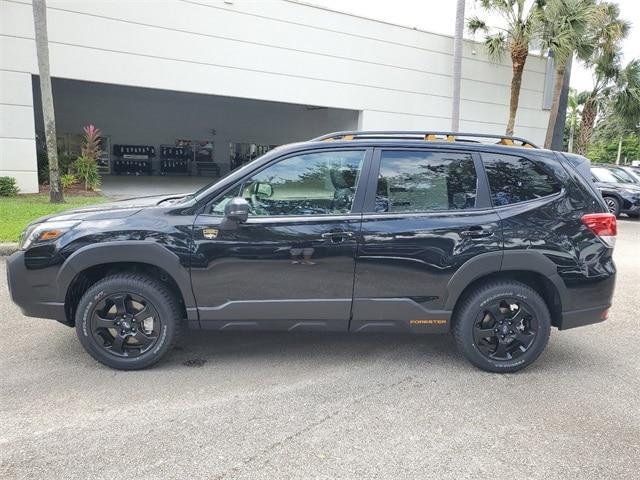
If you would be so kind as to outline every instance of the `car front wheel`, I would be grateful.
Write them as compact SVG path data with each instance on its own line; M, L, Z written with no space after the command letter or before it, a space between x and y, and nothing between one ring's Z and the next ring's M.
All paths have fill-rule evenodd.
M454 319L453 333L459 350L474 365L484 370L492 372L513 372L523 369L535 361L545 348L549 338L551 322L548 308L542 297L529 286L515 281L497 281L478 288L466 295L457 309Z
M617 217L619 216L620 212L620 202L614 197L604 197L605 202L610 213L611 213Z
M180 306L175 296L163 282L142 274L124 273L110 276L98 281L84 294L79 303L76 315L76 330L79 340L87 352L96 360L112 368L130 370L146 368L160 360L174 345L179 335L182 323L182 315Z

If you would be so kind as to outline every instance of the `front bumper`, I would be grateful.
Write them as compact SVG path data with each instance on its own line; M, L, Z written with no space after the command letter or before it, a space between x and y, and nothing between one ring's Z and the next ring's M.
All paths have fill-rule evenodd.
M623 204L621 207L621 213L630 214L634 215L640 213L640 195L634 195L630 197L623 197Z
M47 318L56 320L67 325L71 325L67 318L63 302L57 300L57 290L55 280L56 269L52 267L43 269L31 270L25 266L24 251L18 251L7 258L7 277L10 294L13 301L18 305L25 316L41 318Z

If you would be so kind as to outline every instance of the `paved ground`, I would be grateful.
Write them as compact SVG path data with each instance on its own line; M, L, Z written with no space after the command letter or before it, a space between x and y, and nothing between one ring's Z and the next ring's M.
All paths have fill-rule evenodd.
M150 371L122 373L100 366L83 353L73 331L50 321L23 318L9 300L4 280L0 288L0 478L63 479L115 478L244 479L430 478L635 479L640 468L640 303L637 289L640 284L640 222L622 221L616 255L620 273L616 300L609 322L553 335L545 353L534 366L516 375L492 375L474 369L458 356L449 337L280 335L276 334L192 334L169 359ZM0 280L6 275L1 265Z
M212 182L216 178L201 176L127 176L106 175L102 177L102 184L101 189L104 195L115 200L143 196L179 193L191 193Z

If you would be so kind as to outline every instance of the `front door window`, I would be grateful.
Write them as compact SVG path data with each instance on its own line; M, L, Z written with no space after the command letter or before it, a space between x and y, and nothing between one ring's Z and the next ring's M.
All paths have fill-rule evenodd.
M351 211L365 151L331 151L329 152L311 153L290 157L268 167L245 181L240 191L235 189L213 206L213 213L222 213L226 202L239 194L250 203L250 216L293 216L316 215L342 215Z

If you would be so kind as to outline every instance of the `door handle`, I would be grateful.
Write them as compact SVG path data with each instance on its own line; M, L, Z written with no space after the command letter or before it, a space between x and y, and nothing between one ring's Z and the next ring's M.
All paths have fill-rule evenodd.
M340 231L336 232L326 232L320 235L324 239L331 240L332 243L339 243L343 242L347 238L351 238L355 237L355 233L348 231Z
M464 237L468 237L474 239L485 238L493 236L495 234L491 231L486 230L480 226L469 227L469 230L461 231L460 235Z

